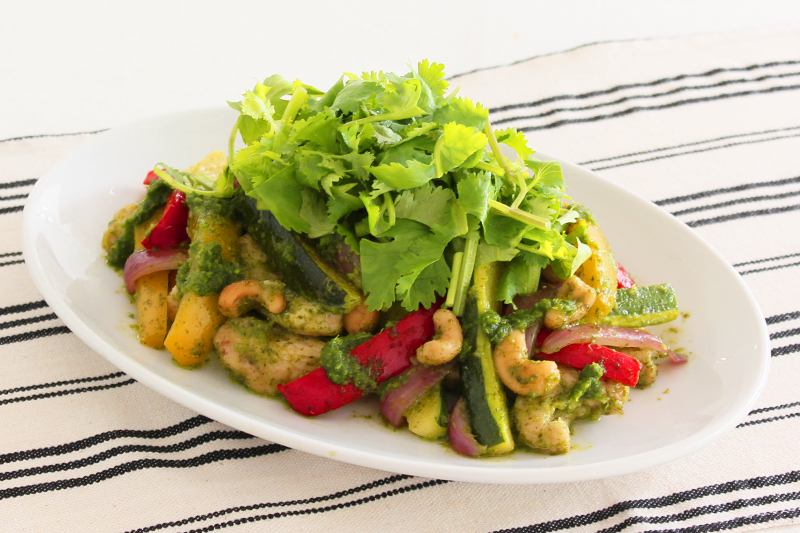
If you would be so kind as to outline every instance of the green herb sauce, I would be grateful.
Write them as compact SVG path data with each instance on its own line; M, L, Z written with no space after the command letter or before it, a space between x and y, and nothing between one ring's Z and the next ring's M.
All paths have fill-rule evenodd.
M372 336L366 332L333 339L326 344L321 353L320 362L330 380L334 383L341 385L352 383L358 388L371 393L379 388L376 379L380 374L379 370L372 370L361 365L355 357L350 354L351 350L369 340Z
M138 205L133 214L122 223L123 233L110 249L106 260L108 265L114 268L123 268L127 259L134 252L134 233L135 227L145 222L162 206L166 204L167 200L173 189L165 182L159 179L152 182L149 186L145 197Z
M573 314L576 309L576 303L572 301L559 299L547 299L539 301L534 307L528 309L520 309L504 317L490 309L480 314L480 326L495 346L514 330L524 330L530 327L536 322L542 320L549 309L557 309L566 314Z
M180 267L177 274L177 284L179 293L192 292L200 296L219 293L226 286L242 279L241 269L238 263L228 261L223 258L221 245L215 242L205 243L194 242L190 245L189 254L189 260Z

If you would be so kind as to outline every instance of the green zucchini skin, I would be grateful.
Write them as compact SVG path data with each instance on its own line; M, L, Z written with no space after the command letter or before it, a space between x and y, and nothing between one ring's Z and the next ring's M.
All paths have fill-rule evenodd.
M414 404L406 411L405 415L411 432L425 439L434 440L446 436L448 423L447 400L440 382L429 390Z
M243 220L248 232L256 243L272 261L281 279L291 290L320 305L329 311L340 314L348 312L362 301L362 295L346 278L321 259L313 248L299 235L284 228L269 211L257 209L255 199L247 198L242 203Z
M458 360L460 374L464 389L463 395L471 428L474 436L479 443L487 447L486 455L497 455L509 453L514 450L514 445L506 396L504 389L495 370L491 343L480 324L480 314L483 309L496 307L491 294L495 288L499 270L495 264L488 264L476 269L475 284L468 297L462 319L463 346Z
M674 289L668 282L664 284L647 286L637 286L627 289L618 289L615 306L610 313L600 320L598 324L613 326L635 328L666 323L676 319L679 313L676 295Z

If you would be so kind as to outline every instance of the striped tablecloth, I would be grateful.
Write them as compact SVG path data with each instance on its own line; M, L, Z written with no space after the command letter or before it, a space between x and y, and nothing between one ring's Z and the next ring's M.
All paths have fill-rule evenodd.
M524 486L482 485L409 477L358 467L288 449L216 423L168 400L121 373L70 333L34 288L21 255L20 221L23 205L38 176L93 133L37 136L0 140L0 466L0 531L352 531L685 531L752 530L800 523L800 206L800 29L659 40L603 43L452 77L462 93L489 106L495 126L514 126L526 132L533 147L588 167L648 198L700 233L737 269L758 300L771 331L773 355L769 382L757 405L729 435L690 456L639 473L590 482Z

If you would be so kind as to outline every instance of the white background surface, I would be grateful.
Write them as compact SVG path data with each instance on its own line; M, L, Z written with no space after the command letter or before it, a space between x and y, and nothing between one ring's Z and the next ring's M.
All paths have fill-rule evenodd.
M563 2L511 1L433 1L429 0L276 2L267 0L217 1L132 0L127 2L30 0L23 2L0 0L0 138L97 130L172 111L216 105L235 99L258 80L276 72L326 89L345 70L356 72L367 70L405 71L408 62L425 58L445 64L450 75L482 67L498 65L599 41L662 37L800 24L800 3L795 0L763 0L758 2L678 0L655 2L624 0L579 0Z

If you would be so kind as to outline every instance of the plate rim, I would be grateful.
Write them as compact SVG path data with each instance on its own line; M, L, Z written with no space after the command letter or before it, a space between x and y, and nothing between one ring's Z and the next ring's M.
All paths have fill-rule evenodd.
M145 386L193 411L230 426L291 448L365 467L411 475L477 483L536 484L569 482L618 476L651 468L690 454L714 442L732 430L749 412L765 387L771 361L767 326L764 319L757 324L761 350L760 364L753 391L736 414L732 413L682 440L660 448L621 458L581 465L499 470L507 478L486 480L491 471L485 467L441 464L432 469L430 463L402 457L388 458L378 453L354 449L334 443L323 443L313 437L294 433L274 425L265 418L257 421L260 426L268 426L274 434L267 436L253 432L253 420L245 414L233 411L209 399L176 386L164 377L140 365L132 358L120 353L85 324L49 281L36 251L33 219L46 189L58 176L61 168L118 132L167 119L188 118L203 113L221 113L227 107L211 106L151 116L101 132L68 153L38 179L25 204L22 216L22 251L26 266L37 289L56 314L77 337L96 353ZM656 206L656 212L681 226L684 233L712 254L736 279L750 307L763 319L763 314L755 297L735 270L715 247L687 226ZM537 151L542 159L556 161L590 175L605 187L631 195L644 202L653 203L592 170ZM648 458L647 466L638 466L638 459Z

